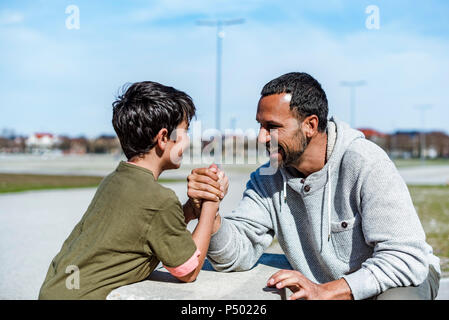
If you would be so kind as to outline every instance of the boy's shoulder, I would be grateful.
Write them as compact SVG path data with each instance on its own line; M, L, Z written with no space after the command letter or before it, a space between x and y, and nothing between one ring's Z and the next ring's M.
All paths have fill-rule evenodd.
M103 194L107 193L109 198L115 198L115 201L133 201L145 206L146 207L160 208L180 201L174 191L160 184L154 177L154 176L150 170L122 161L115 170L111 173L103 180L101 188Z
M157 199L157 202L161 204L164 207L170 206L174 204L180 203L179 199L176 194L173 190L160 184L156 181L155 182L156 186L154 191L156 191L150 195L152 199Z

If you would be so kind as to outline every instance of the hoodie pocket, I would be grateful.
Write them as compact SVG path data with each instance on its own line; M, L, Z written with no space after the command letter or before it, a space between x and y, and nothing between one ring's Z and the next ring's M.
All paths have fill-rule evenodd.
M347 263L351 261L357 260L365 255L365 250L361 250L364 246L365 242L361 228L359 227L360 223L360 219L357 215L356 217L349 219L331 223L331 237L334 249L337 257L341 260Z

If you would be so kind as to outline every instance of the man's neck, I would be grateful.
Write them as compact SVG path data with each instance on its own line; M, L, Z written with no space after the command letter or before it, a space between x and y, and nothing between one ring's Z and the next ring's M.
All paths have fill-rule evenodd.
M134 157L127 162L144 168L150 170L153 174L156 181L162 172L163 170L160 165L160 159L155 159L155 157L150 151L150 153L141 158L139 157Z
M327 139L327 134L324 132L320 133L311 140L302 156L301 157L299 163L293 166L296 169L300 172L306 177L313 173L318 171L322 169L326 163Z

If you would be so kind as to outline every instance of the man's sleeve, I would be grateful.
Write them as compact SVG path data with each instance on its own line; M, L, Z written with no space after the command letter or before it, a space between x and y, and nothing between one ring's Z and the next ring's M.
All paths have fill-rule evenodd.
M147 237L151 251L162 263L167 270L176 277L187 275L198 266L198 257L201 253L197 249L191 233L187 230L182 208L180 202L176 198L176 201L171 201L167 206L155 213L150 226Z
M251 173L251 179L248 183L242 199L237 208L230 213L222 216L220 228L216 233L212 235L208 252L208 259L216 270L223 271L239 271L248 270L253 267L264 251L272 242L274 234L271 217L269 210L268 201L257 179L257 173Z
M361 188L361 206L362 226L366 243L374 246L373 255L363 263L361 269L344 277L350 287L355 299L365 299L379 294L387 289L394 287L418 285L424 281L428 272L427 254L431 249L425 240L425 234L412 202L407 186L390 160L382 160L373 165L365 176Z

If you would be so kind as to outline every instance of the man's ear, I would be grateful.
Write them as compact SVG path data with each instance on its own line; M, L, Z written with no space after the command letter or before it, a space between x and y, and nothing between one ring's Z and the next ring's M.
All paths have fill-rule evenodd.
M166 147L168 140L168 131L166 128L162 128L158 133L156 136L157 144L156 144L158 148L162 151L164 151Z
M306 137L311 138L317 134L318 132L319 119L318 118L316 115L309 115L303 122L304 130Z

